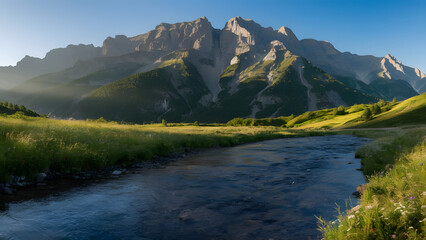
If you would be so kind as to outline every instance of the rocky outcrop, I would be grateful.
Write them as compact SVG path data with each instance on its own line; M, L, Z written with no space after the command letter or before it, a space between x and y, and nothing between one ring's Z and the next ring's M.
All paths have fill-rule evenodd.
M119 35L114 38L109 37L104 41L102 49L102 54L106 56L117 56L137 51L158 51L169 52L181 49L194 49L206 52L212 51L213 43L213 27L206 17L202 17L191 22L187 22L172 24L163 23L159 25L153 30L147 33L130 38L122 35Z
M400 62L391 54L387 54L386 56L382 58L380 62L382 71L378 75L384 78L390 79L401 80L405 80L416 89L417 84L416 83L422 79L426 78L426 76L423 72L416 68L412 68L404 65Z

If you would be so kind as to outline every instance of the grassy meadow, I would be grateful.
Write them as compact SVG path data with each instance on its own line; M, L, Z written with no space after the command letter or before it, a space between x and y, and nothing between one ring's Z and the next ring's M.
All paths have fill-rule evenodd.
M291 130L275 127L227 127L222 125L196 126L192 124L167 124L167 127L161 124L139 125L118 124L113 122L62 120L26 117L22 118L0 117L0 181L7 181L10 175L23 176L31 179L36 173L51 170L62 172L78 172L84 170L100 168L113 165L126 165L137 161L152 159L155 155L164 156L197 148L205 148L219 146L230 146L243 143L283 137L304 136L315 134L324 134L324 131L314 132L299 130Z

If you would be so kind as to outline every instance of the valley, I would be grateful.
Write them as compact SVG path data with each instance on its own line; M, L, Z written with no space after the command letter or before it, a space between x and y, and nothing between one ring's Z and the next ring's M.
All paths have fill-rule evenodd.
M211 5L207 12L223 11L222 16L234 16L218 27L218 16L209 19L188 9L208 2L161 5L168 1L143 1L126 4L110 2L77 4L73 2L54 11L59 16L49 17L48 4L28 2L9 12L0 7L0 16L6 16L5 44L0 44L2 60L31 49L39 55L22 55L16 65L0 66L0 239L354 239L426 239L426 75L415 64L421 68L421 47L415 44L423 34L414 13L422 7L408 11L410 17L402 17L407 4L393 4L395 11L382 5L369 15L369 7L360 8L348 7L335 11L321 7L330 3L312 1L302 8L286 8L293 3L256 4L261 14L259 21L235 16L255 3L245 2L236 7L236 1ZM305 37L315 36L321 39L330 35L334 43ZM285 19L292 27L276 25L279 19ZM91 9L86 18L76 17L77 5L79 14ZM157 22L157 14L174 23ZM87 44L60 45L77 40ZM31 23L43 21L43 30ZM114 13L101 11L115 5ZM411 37L402 33L416 28ZM352 11L360 14L348 22ZM310 5L315 5L321 10L312 12ZM83 33L86 26L92 26L90 32Z

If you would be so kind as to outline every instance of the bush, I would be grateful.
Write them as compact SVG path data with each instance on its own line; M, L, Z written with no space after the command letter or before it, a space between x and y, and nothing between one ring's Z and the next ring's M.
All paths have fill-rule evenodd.
M379 114L381 113L381 109L379 105L378 104L374 104L372 107L372 114L375 115Z
M244 119L242 118L236 118L232 119L225 124L228 126L242 126L242 123Z
M371 112L370 108L366 108L363 113L361 117L362 120L367 121L372 119L372 110Z
M107 120L103 117L98 118L100 119L94 120L97 122L106 123L109 121Z
M254 124L254 120L249 118L248 119L244 119L242 123L243 126L253 126Z
M162 125L165 127L167 127L167 121L164 119L162 119Z
M196 121L192 124L195 126L199 126L199 122L197 121Z
M334 109L333 113L335 116L338 115L344 115L348 113L345 111L345 107L341 106L338 106L340 107Z
M389 103L386 101L382 99L377 103L378 106L383 107L388 105Z

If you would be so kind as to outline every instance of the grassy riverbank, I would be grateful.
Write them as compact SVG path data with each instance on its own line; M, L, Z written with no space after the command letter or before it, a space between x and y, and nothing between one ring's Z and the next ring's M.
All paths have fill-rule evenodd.
M22 119L0 117L0 181L7 181L10 175L24 176L28 179L33 178L36 173L51 170L62 172L78 172L82 170L102 168L106 166L128 164L136 161L152 159L154 155L163 156L186 151L196 148L205 148L217 146L230 146L243 143L278 138L324 134L324 131L287 130L282 128L272 127L227 127L218 125L206 126L194 126L190 124L170 124L166 127L160 124L146 125L122 125L115 123L107 123L92 121L73 121L26 117Z
M360 201L360 205L348 213L340 214L337 221L331 222L320 221L320 228L325 239L426 239L426 167L426 126L413 126L411 127L382 130L352 130L344 132L364 137L376 138L374 142L365 146L358 150L357 155L361 157L368 183Z

